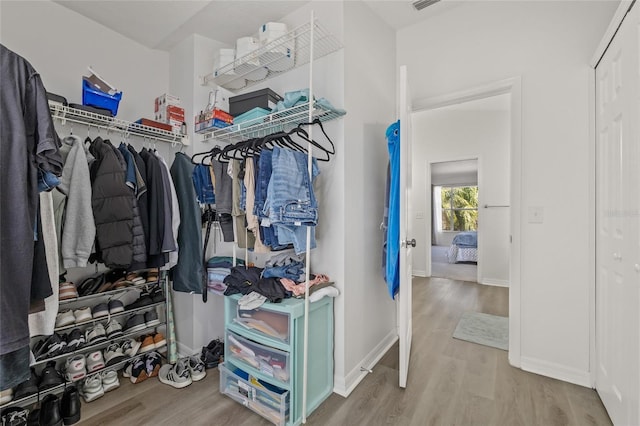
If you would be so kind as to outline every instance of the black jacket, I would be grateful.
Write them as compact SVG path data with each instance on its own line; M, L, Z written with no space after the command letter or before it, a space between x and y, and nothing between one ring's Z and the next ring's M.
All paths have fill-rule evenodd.
M130 188L126 185L124 168L110 145L98 137L91 143L90 152L96 159L91 168L92 192L92 204L96 228L96 244L97 258L109 268L126 268L131 265L133 257L133 194Z

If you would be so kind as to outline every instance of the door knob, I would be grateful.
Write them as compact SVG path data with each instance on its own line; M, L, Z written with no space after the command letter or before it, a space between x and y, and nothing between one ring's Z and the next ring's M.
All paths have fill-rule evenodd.
M412 247L416 247L416 241L417 240L413 239L408 241L406 240L401 240L401 247L406 247L410 246Z

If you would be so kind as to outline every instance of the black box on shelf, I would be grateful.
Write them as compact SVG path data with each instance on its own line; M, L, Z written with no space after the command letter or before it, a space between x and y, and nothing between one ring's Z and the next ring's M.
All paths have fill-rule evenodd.
M277 102L283 100L282 96L281 96L272 90L268 88L236 96L234 96L229 98L229 113L234 117L251 110L256 107L259 107L271 110L274 108Z

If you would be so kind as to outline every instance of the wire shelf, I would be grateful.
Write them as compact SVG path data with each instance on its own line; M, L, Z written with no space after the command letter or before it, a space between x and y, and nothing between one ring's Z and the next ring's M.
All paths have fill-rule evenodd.
M289 130L295 127L300 123L304 123L308 122L309 103L307 102L288 109L241 123L230 126L225 128L205 131L200 132L206 135L203 142L209 142L214 140L218 142L234 143L248 139L263 137L276 132ZM330 110L316 103L313 108L313 118L324 122L336 119L345 115L345 112Z
M52 103L49 106L52 117L59 120L64 124L67 121L82 124L100 129L104 129L108 132L115 131L127 135L132 135L147 138L157 141L173 143L188 144L188 140L181 134L176 133L120 119Z
M310 61L311 32L312 24L309 22L266 44L260 48L232 62L217 69L203 78L203 85L215 84L233 92L246 88L306 64ZM342 48L341 42L314 19L313 44L314 59L321 58Z

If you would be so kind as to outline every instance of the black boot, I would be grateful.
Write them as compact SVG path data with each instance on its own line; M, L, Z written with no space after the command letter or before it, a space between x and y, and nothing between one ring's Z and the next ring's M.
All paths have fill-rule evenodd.
M40 414L40 426L63 426L63 421L60 412L60 402L57 396L53 394L47 394L41 403Z
M61 413L64 421L64 425L72 425L76 423L80 420L81 416L81 404L79 394L77 389L75 385L71 385L65 389L61 402Z

